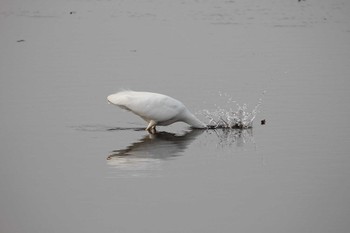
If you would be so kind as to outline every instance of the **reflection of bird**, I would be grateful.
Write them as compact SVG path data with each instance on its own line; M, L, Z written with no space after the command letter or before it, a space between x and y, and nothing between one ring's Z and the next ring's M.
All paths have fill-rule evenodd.
M190 125L194 128L206 128L207 126L198 119L185 107L183 103L171 97L164 95L156 93L146 92L126 91L122 91L115 94L109 95L107 98L109 102L122 108L130 111L139 116L143 119L148 123L146 130L151 133L155 133L156 129L156 125L166 126L176 122L182 121Z
M165 160L174 157L179 156L188 146L194 139L205 131L202 130L192 130L182 135L177 135L172 133L164 132L158 132L154 134L148 135L139 141L131 144L125 149L118 150L114 150L112 154L107 157L108 164L115 166L131 167L139 163L143 164L146 162L149 164L157 163L161 160Z

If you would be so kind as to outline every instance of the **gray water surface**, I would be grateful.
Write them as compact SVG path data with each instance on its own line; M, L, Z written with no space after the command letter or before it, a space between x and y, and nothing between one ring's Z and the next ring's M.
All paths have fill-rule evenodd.
M344 0L322 1L182 1L82 1L5 0L0 3L0 220L0 232L8 233L115 232L129 233L146 232L316 232L348 232L350 211L350 123L349 93L350 81L350 3ZM262 97L262 105L251 130L192 130L182 123L158 128L159 134L150 135L143 129L147 124L136 116L107 104L106 96L123 88L164 93L178 99L205 121L199 113L205 109L231 108L230 98L253 109ZM266 125L259 124L265 119Z

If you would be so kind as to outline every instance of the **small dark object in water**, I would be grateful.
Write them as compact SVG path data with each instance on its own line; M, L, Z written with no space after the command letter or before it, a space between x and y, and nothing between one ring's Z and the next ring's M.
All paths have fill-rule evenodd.
M262 120L261 121L261 125L265 125L266 124L266 120L264 119Z
M72 14L76 14L76 11L70 11L71 16Z
M25 42L25 40L21 39L22 40L17 40L17 42Z

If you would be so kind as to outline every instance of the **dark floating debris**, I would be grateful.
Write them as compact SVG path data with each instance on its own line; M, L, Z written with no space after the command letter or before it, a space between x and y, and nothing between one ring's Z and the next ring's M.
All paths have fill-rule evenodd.
M70 11L71 16L72 14L76 14L76 11Z
M261 121L261 125L265 125L266 124L266 120L264 119L262 120Z
M23 39L19 40L17 40L18 43L23 42L25 42L25 40Z

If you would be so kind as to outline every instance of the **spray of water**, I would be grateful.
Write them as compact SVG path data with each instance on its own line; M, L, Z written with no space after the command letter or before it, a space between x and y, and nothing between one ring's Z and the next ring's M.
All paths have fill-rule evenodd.
M218 93L221 96L227 98L227 107L221 107L217 105L215 109L211 110L205 109L198 113L204 116L208 121L209 128L214 128L239 129L243 129L252 128L254 119L260 110L259 108L262 103L262 98L260 98L257 104L250 112L247 104L240 105L231 97L227 94Z

